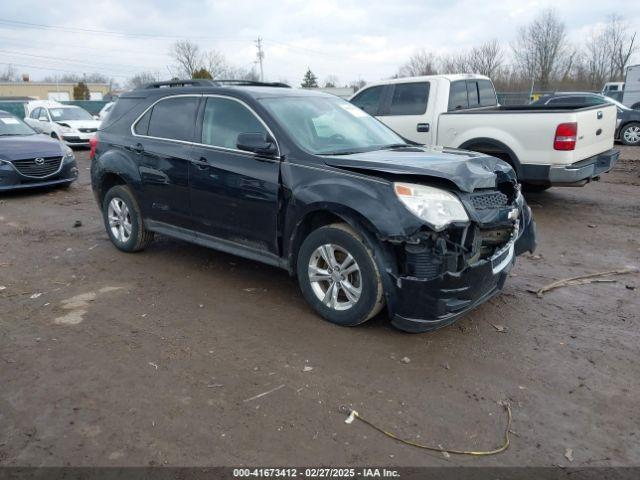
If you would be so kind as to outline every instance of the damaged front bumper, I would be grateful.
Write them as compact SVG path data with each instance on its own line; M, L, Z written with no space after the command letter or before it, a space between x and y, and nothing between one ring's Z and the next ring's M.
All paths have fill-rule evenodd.
M414 276L404 276L388 271L392 290L388 298L392 312L392 323L395 327L408 332L417 333L431 331L453 323L457 318L500 292L515 261L516 256L528 251L533 252L536 247L536 227L529 207L524 205L521 211L519 227L515 229L511 239L488 258L476 261L467 265L459 271L446 271L435 278L425 279Z

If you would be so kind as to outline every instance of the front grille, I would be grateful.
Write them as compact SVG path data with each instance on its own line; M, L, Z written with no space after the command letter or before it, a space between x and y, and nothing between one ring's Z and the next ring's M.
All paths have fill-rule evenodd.
M35 159L14 160L12 163L19 173L26 176L34 178L43 178L51 175L57 172L60 168L62 157L50 157L41 159L44 161L37 163Z
M497 191L493 191L495 192L473 194L471 197L471 201L475 209L479 210L492 209L503 207L507 206L508 202L508 196L504 193Z
M97 131L97 128L78 128L78 131L84 133L92 133Z

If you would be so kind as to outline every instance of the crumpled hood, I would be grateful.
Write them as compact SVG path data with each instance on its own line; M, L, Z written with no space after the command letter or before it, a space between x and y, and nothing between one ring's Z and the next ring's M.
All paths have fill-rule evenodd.
M357 171L368 172L380 172L401 175L413 175L426 176L444 179L451 181L462 191L469 192L483 188L496 188L498 172L515 179L515 174L508 164L496 158L484 154L451 148L434 146L411 146L403 149L390 149L346 155L323 157L325 163L331 166Z
M83 128L92 128L99 129L101 121L97 120L61 120L55 122L64 125L66 125L74 129Z
M0 159L10 161L22 159L27 159L39 157L48 157L63 156L65 149L61 142L46 135L36 134L37 135L19 136L0 136Z

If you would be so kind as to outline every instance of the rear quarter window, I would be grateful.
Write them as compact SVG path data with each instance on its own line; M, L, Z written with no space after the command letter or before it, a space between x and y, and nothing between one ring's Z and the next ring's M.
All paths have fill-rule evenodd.
M467 90L466 81L462 80L458 81L452 82L450 86L449 99L448 111L452 111L469 108L469 104L467 94Z
M425 113L427 108L429 93L429 88L430 84L426 82L415 83L395 84L388 115L421 115Z

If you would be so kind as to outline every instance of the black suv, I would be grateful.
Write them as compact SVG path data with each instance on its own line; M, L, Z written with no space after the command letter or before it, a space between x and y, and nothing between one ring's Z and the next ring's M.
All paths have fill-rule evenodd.
M404 331L423 332L452 323L458 316L490 298L502 288L517 254L535 249L535 225L510 166L499 159L473 152L411 144L353 104L328 94L247 82L184 81L169 83L155 83L120 96L92 144L92 186L109 236L118 249L129 252L141 250L159 233L281 267L296 275L303 295L316 312L331 322L352 327L371 318L385 306L394 325Z

